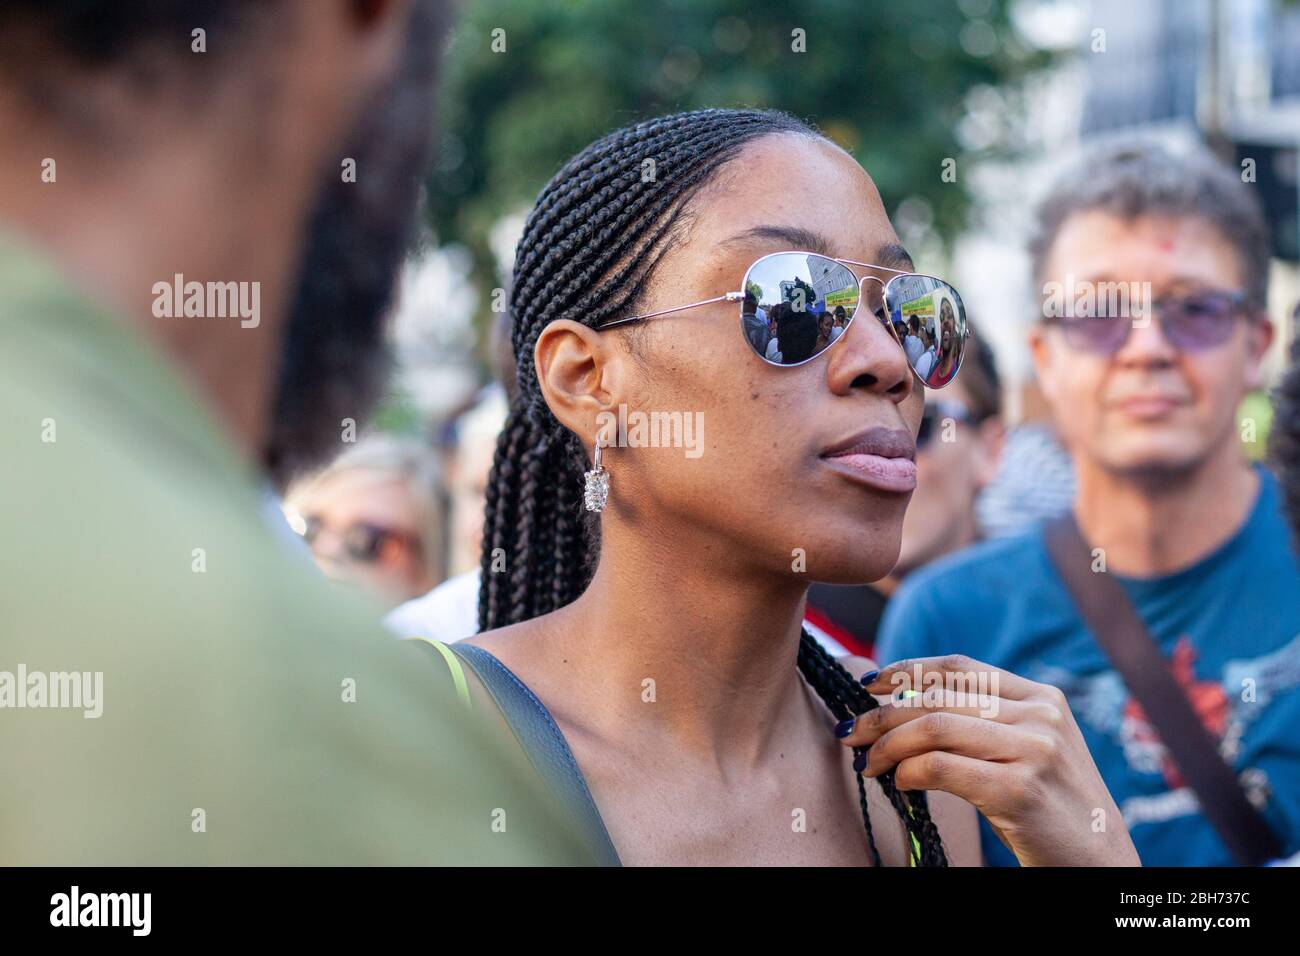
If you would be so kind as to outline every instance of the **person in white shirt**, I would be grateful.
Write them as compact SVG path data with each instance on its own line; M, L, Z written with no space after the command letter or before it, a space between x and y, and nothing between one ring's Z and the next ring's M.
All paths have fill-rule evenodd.
M924 344L920 338L918 321L913 317L909 322L908 333L903 340L903 347L909 361L913 366L925 350Z

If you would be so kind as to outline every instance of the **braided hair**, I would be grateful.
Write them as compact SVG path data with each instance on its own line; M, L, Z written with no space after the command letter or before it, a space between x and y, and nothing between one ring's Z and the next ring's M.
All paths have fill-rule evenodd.
M516 254L511 302L513 348L517 363L517 393L498 443L486 492L479 616L481 630L497 628L549 613L574 601L592 580L599 546L598 523L584 521L581 490L587 462L585 448L551 413L542 396L534 364L534 348L540 332L555 319L570 319L592 327L633 312L666 246L682 227L688 200L749 142L770 134L787 133L813 137L820 135L794 117L771 111L713 109L675 114L617 130L594 142L565 164L544 188L528 218ZM798 670L838 721L878 706L874 698L804 630L797 657ZM946 866L946 857L922 791L906 795L897 789L892 771L876 779L903 822L919 865ZM873 864L881 865L868 813L865 779L857 774L859 801ZM508 574L496 566L508 554Z

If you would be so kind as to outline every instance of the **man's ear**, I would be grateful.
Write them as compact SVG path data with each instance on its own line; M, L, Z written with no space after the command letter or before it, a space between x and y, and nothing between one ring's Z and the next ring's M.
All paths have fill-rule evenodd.
M400 63L405 34L412 12L412 0L345 0L357 40L360 64L367 73L380 79L392 72L394 63Z
M976 487L982 489L995 479L998 472L1007 429L1000 417L995 415L978 424L979 437L975 461Z
M277 68L285 73L283 87L286 94L277 108L286 123L294 122L284 151L311 156L324 147L331 157L356 125L363 109L397 74L404 61L404 51L412 22L413 0L294 0L288 16L293 17L294 41L286 46ZM298 116L312 116L310 124L297 124ZM331 162L338 176L338 164Z
M1245 384L1248 389L1255 390L1261 386L1263 379L1263 364L1264 358L1273 342L1276 330L1266 314L1260 320L1247 323L1247 348Z
M616 406L625 397L626 365L613 337L571 320L563 319L548 324L540 334L534 349L535 368L543 396L552 412L565 427L582 438L585 445L594 442L599 429L598 417Z
M405 17L409 12L411 0L345 0L345 6L349 8L352 16L360 24L369 26L395 14L399 17Z
M404 44L412 14L412 0L333 0L328 4L313 0L298 0L297 16L313 18L317 44L317 56L325 59L345 85L340 98L349 111L358 108L391 77L402 61Z
M1039 389L1051 405L1054 397L1053 393L1056 377L1050 372L1055 358L1053 344L1049 339L1050 333L1047 327L1040 321L1030 327L1027 337L1027 341Z

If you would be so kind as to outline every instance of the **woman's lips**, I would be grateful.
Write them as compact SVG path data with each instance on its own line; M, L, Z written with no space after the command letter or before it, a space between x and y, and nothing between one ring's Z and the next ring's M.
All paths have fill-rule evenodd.
M876 426L867 429L848 439L822 452L821 458L845 476L881 491L893 493L909 493L916 487L915 438L905 429Z
M853 452L849 453L823 456L823 460L848 476L877 489L895 493L908 493L916 488L917 469L914 461L906 458L886 457L869 453Z

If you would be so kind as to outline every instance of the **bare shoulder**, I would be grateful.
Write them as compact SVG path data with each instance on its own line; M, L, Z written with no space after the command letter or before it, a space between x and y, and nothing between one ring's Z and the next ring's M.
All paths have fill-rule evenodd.
M521 638L538 630L537 619L531 619L525 621L486 631L482 631L464 639L460 643L477 646L499 657L511 654L511 649L521 642Z
M563 626L558 617L562 612L554 611L544 615L476 634L460 642L487 651L552 709L552 715L558 717L557 707L562 707L562 702L574 689L568 656L555 645L555 638Z

